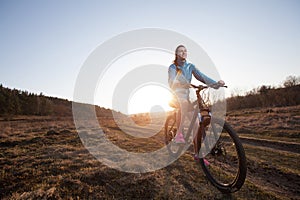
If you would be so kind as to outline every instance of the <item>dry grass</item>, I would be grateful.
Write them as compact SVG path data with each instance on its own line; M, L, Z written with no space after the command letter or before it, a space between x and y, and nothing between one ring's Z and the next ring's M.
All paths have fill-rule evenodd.
M291 107L276 108L262 109L250 109L238 111L233 111L228 113L227 119L232 126L236 129L239 134L245 134L260 138L270 138L278 140L291 141L300 143L300 106L295 106Z
M241 190L231 195L223 195L207 182L199 165L193 161L191 154L187 152L171 165L157 171L139 174L122 172L105 166L93 157L83 146L71 118L66 117L62 118L22 117L8 121L0 120L0 199L287 199L291 198L300 199L299 154L270 148L265 148L259 143L252 145L245 144L249 167L247 180ZM270 112L255 110L249 110L230 113L228 117L234 128L251 130L242 133L256 137L260 134L262 129L271 130L261 135L267 138L298 141L297 132L299 135L299 107L282 109L274 109ZM148 152L163 147L163 130L158 134L146 139L129 136L119 129L113 120L108 118L101 118L100 123L109 139L121 148L134 152ZM133 118L139 125L147 125L149 119ZM281 137L277 134L281 132L288 133ZM131 163L135 166L139 163Z

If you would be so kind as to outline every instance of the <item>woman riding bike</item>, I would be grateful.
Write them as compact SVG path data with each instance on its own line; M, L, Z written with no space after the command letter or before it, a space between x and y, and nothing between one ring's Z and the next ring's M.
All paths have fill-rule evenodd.
M215 89L225 85L224 81L221 80L217 82L204 74L197 69L194 64L190 63L186 61L187 55L187 50L185 46L179 45L175 51L175 59L169 67L168 74L168 82L170 87L175 94L173 100L170 104L173 107L179 108L177 113L176 120L178 129L175 138L175 143L185 143L183 132L183 123L186 116L189 103L189 89L192 77L192 75L198 80L208 85L215 85Z

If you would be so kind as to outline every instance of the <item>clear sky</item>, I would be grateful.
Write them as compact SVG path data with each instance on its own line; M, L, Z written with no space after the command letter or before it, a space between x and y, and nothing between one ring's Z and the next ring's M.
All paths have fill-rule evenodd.
M224 1L204 0L187 1L167 0L129 0L123 1L109 0L105 1L53 0L26 0L22 1L12 0L0 0L0 82L6 87L15 88L37 93L64 98L72 100L75 81L82 65L90 53L100 44L118 34L135 29L150 27L172 30L187 36L198 43L207 53L216 65L221 77L230 88L230 92L241 91L246 91L263 84L277 86L289 75L300 76L300 0L265 0L239 1L228 0ZM101 105L108 108L110 105Z

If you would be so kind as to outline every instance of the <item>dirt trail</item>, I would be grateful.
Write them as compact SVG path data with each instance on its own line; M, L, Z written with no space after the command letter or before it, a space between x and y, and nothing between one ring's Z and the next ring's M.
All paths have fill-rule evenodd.
M259 146L267 147L284 151L292 152L295 153L300 154L300 144L295 142L278 141L267 139L260 139L252 137L248 137L242 136L240 138L243 143Z

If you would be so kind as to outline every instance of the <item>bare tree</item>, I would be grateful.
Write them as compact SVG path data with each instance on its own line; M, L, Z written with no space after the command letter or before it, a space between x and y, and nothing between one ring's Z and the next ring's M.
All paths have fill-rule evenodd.
M287 87L297 86L296 85L300 84L300 77L298 76L299 77L294 76L290 75L292 76L288 76L284 82L284 84L283 82L284 87L288 88Z

